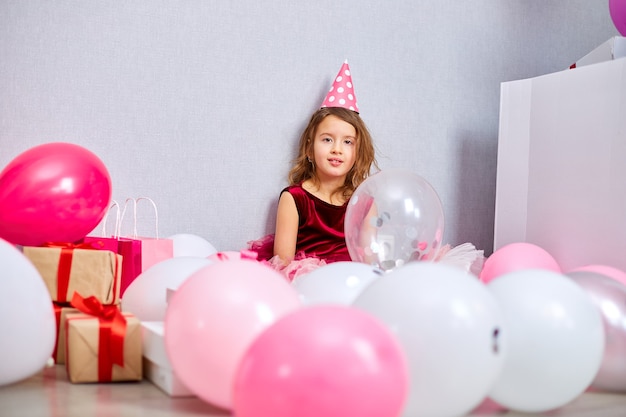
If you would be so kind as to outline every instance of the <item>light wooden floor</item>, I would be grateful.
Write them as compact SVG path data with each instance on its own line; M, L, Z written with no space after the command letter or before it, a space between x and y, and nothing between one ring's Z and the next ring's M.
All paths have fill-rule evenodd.
M199 416L210 417L230 417L230 412L217 409L196 398L170 398L150 382L97 384L72 384L68 382L64 366L57 365L46 369L41 373L21 382L0 388L0 416L5 417L135 417L141 416L152 417L174 416L181 417ZM492 416L523 417L545 415L555 417L626 417L626 395L588 392L570 404L558 410L545 414L527 414L497 410L486 406L474 412L471 416Z

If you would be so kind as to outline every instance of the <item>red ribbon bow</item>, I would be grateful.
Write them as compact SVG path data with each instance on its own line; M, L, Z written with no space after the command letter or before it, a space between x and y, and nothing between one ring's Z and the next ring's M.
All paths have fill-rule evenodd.
M98 377L99 381L111 381L112 377L113 363L124 367L124 340L126 333L127 324L126 319L117 306L105 306L94 296L84 298L75 292L72 298L71 304L81 312L97 317L99 320L99 339L98 362Z
M61 248L74 249L97 249L91 243L83 242L79 243L63 242L47 242L41 245L41 247Z

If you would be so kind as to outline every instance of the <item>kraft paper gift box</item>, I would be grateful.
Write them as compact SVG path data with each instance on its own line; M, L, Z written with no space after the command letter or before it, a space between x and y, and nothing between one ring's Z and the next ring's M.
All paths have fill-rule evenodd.
M142 379L142 341L140 320L132 314L120 312L126 321L126 328L123 334L122 348L115 348L106 320L89 314L82 313L68 314L66 322L66 367L69 380L73 383L107 382L126 381L138 381ZM116 364L115 353L120 353L120 349L123 354L123 359ZM115 305L108 308L117 308Z
M61 303L70 301L75 291L86 296L94 296L107 305L118 304L120 297L120 283L122 263L122 256L110 251L65 247L27 247L23 247L24 254L36 268L42 277L47 287L53 301Z
M527 79L502 83L501 89L500 122L497 169L494 241L495 250L509 243L526 242L538 245L550 253L565 271L589 264L600 264L626 270L626 147L626 59L618 59Z
M54 302L53 305L57 327L57 337L53 354L53 358L56 364L65 364L65 349L66 341L65 324L68 314L74 314L79 312L79 310L70 306L60 305Z
M144 377L170 396L173 397L189 397L196 395L186 387L173 370L166 354L164 340L164 322L147 321L141 323L142 328L143 346L143 355Z

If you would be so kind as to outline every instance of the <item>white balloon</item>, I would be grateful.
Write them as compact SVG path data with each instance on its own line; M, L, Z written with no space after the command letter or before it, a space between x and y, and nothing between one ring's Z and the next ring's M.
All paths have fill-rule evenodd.
M498 403L513 410L525 412L542 412L558 408L575 399L589 387L599 369L604 349L604 330L600 313L582 288L564 275L549 270L525 269L502 275L487 285L501 305L505 321L504 328L507 340L507 356L500 376L489 396Z
M182 233L169 236L168 238L173 240L173 257L190 256L203 257L207 257L217 252L216 248L211 243L199 236L192 234L186 234Z
M369 312L383 321L397 336L404 349L409 364L410 388L403 415L407 417L419 416L440 417L460 416L469 412L481 403L493 386L501 369L507 342L501 338L501 310L496 300L482 283L474 276L456 267L432 262L411 262L388 273L371 284L358 296L353 305Z
M2 292L6 295L0 303L0 359L0 386L13 383L27 378L42 370L52 355L56 340L56 323L52 300L41 276L37 270L27 258L12 245L0 238L0 282L2 286Z
M154 265L143 272L129 285L124 294L121 303L123 311L132 313L142 321L164 321L167 307L166 297L168 288L177 288L195 272L214 262L204 257L176 257L164 260Z
M296 277L292 283L302 300L304 304L335 303L345 305L350 305L360 293L366 287L383 273L381 269L362 263L345 261L331 263L318 268L306 274Z

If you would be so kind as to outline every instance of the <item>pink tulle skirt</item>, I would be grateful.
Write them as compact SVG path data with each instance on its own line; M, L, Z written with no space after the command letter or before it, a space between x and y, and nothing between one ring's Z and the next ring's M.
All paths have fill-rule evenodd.
M274 234L270 234L260 239L248 242L248 249L258 254L258 260L263 263L268 265L282 274L291 282L297 277L308 273L320 267L328 264L328 262L320 258L308 256L303 252L298 253L292 261L285 265L279 257L273 255ZM464 243L453 248L449 245L445 245L440 248L433 261L455 266L478 277L482 269L484 261L484 254L482 250L477 250L473 244L469 243Z
M276 270L282 274L291 282L297 277L308 273L322 266L327 265L325 260L315 257L308 256L303 252L297 253L293 260L286 264L277 256L273 255L274 234L270 234L259 239L248 242L248 249L258 254L258 260Z

